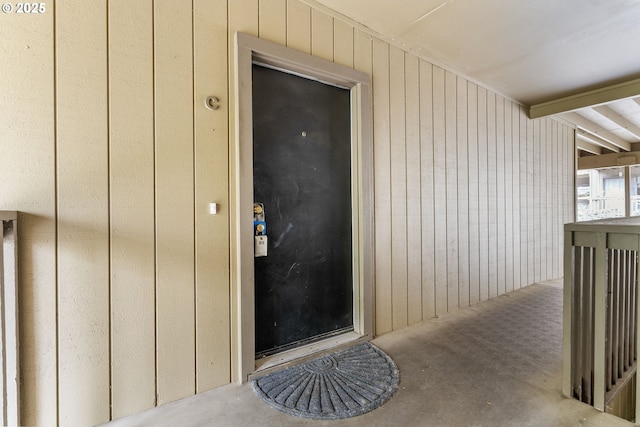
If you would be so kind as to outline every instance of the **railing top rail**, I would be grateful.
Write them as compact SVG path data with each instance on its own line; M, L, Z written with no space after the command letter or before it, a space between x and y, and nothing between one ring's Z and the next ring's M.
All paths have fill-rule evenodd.
M17 211L6 211L0 210L0 221L6 221L17 220Z
M636 234L640 235L640 217L632 217L630 218L623 218L603 219L583 222L569 223L564 226L565 231L603 232L621 233L628 234Z

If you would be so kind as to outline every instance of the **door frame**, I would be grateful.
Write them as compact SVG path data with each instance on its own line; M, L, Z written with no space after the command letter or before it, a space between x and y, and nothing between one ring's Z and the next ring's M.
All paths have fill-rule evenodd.
M242 33L235 33L235 97L234 113L235 120L234 137L230 138L231 148L231 222L232 342L232 381L245 382L256 370L255 349L253 201L253 129L252 106L252 64L256 63L292 74L350 90L351 102L352 203L353 275L353 315L354 333L340 339L331 338L324 342L301 347L292 357L303 357L307 354L341 344L345 341L370 340L373 336L373 293L375 288L374 259L373 158L371 108L371 82L368 74Z

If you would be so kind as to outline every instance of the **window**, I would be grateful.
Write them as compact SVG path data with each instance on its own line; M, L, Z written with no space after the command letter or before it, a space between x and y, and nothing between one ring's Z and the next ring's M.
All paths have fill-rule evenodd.
M577 221L584 221L607 218L625 217L625 167L616 167L614 168L579 170L576 177L577 189L576 193L577 199ZM635 171L636 175L632 186L632 216L634 211L634 204L637 205L636 215L640 215L640 195L638 187L640 183L640 166L635 166L630 169ZM634 176L632 171L630 177Z
M630 213L631 216L640 216L640 165L634 165L629 167L629 175L630 179L629 181Z

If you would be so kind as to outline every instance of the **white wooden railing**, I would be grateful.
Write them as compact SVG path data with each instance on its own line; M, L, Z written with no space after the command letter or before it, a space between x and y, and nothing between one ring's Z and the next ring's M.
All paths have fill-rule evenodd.
M0 211L0 222L2 226L2 243L0 247L0 337L1 341L0 356L0 367L2 371L2 388L1 392L2 406L1 420L3 426L12 425L20 425L19 414L19 351L18 318L18 224L17 213L12 211Z
M640 420L637 412L640 407L636 401L640 396L636 379L636 361L640 343L638 336L638 255L640 251L640 218L624 218L569 224L565 225L564 272L564 332L563 393L567 396L578 399L599 409L630 420Z

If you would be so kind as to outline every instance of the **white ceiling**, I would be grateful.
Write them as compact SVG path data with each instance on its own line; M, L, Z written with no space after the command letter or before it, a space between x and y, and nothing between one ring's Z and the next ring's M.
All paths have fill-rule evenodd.
M342 14L420 55L454 70L517 101L529 106L640 78L640 0L345 0L315 0L321 4ZM614 135L628 143L640 141L640 134L623 130L631 126L640 127L640 103L627 100L603 107L599 110L581 109L564 117L568 121L577 114L597 125L593 130L604 135ZM617 117L624 117L626 121L621 124Z

